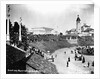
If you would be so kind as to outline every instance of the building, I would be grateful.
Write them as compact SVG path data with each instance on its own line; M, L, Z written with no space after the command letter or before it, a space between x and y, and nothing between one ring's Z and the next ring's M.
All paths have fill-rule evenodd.
M58 35L59 33L59 32L51 28L45 27L35 27L37 28L33 28L27 32L30 34L30 33L33 34L38 35L39 34L43 35L44 34L51 34Z
M92 36L93 38L94 34L94 29L90 28L85 29L87 30L82 31L81 36Z
M94 36L94 29L90 28L92 27L90 26L85 23L84 23L82 27L81 25L81 21L80 23L81 20L79 16L80 15L77 15L76 24L76 29L72 29L68 31L67 30L67 34L78 34L78 36Z
M66 39L69 43L73 44L77 44L78 36L81 36L79 37L84 36L92 36L93 40L94 38L94 29L90 28L90 26L88 26L88 25L84 23L82 27L80 22L81 20L79 17L79 15L77 15L76 24L76 29L72 29L68 31L67 29L66 34Z
M71 44L78 44L77 39L78 41L78 34L67 34L66 36L66 40Z
M81 22L80 24L81 18L80 20L79 15L77 15L76 24L76 28L74 28L68 31L66 31L66 34L80 34L81 32Z
M55 31L57 30L53 30L52 29L51 34L57 35L61 32Z
M81 25L81 30L82 32L87 29L91 27L89 26L85 23L84 23L82 27Z
M81 34L78 35L81 36L94 36L94 29L93 29L89 26L86 24L84 24L81 28Z
M76 29L74 28L68 31L67 30L67 34L77 34Z
M81 22L80 24L81 18L80 20L79 15L77 15L76 24L76 31L79 35L81 32Z
M38 27L36 28L32 28L32 30L30 30L34 33L32 34L51 34L51 33L53 29L52 28L44 27Z

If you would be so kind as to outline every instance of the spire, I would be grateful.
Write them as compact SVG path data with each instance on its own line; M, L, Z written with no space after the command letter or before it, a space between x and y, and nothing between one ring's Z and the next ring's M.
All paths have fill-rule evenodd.
M77 15L77 19L75 20L80 22L81 21L79 17L79 15Z

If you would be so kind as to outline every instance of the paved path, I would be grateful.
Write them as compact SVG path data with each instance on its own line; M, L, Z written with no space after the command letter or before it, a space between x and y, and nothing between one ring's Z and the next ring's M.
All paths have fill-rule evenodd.
M53 56L54 58L55 57L53 64L54 63L56 65L57 69L60 74L86 74L90 72L86 70L85 70L83 66L82 65L81 61L75 61L74 56L75 56L74 52L73 54L71 54L71 50L75 49L73 48L62 48L64 49L60 49L56 51L52 54ZM69 67L66 67L67 63L68 57L70 57ZM66 54L64 53L66 50ZM55 56L57 55L57 56L56 58Z

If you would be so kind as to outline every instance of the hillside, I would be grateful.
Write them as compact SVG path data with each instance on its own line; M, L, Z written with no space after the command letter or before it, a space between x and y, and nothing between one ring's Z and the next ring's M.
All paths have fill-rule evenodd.
M58 74L57 69L56 71L56 66L50 62L44 59L44 58L37 54L31 54L30 56L26 57L26 52L19 48L12 46L11 46L7 44L6 45L6 73L9 74L27 74L28 73L39 74L37 73L42 74L40 73L45 74Z
M83 46L94 45L94 39L90 36L86 36L78 37L78 41L77 39L78 44L71 44L66 40L66 36L62 35L57 35L59 36L55 35L33 35L29 37L29 40L32 41L28 44L31 44L29 45L35 47L45 52L50 51L50 53L51 53L58 49L67 47L78 46L76 45Z
M50 51L50 53L52 53L56 50L62 48L69 47L73 46L66 41L68 40L63 40L61 41L44 41L34 42L30 43L30 46L33 46L45 52Z
M94 45L94 41L93 37L89 36L81 36L83 37L78 37L78 44L81 46L89 46Z
M28 64L26 65L28 65L26 69L30 71L28 72L31 73L37 73L50 74L58 74L57 69L56 71L56 66L53 64L44 59L40 56L36 54L33 54L26 63ZM34 72L29 72L32 71L33 70Z

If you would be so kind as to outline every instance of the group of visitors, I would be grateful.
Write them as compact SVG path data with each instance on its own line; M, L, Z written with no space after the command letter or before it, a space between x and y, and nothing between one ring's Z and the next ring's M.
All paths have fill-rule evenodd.
M85 63L86 61L86 60L83 54L81 54L83 53L76 49L74 50L75 54L75 58L74 56L76 62L76 59L83 62L81 63ZM88 61L87 63L87 67L89 67L90 66L90 62ZM91 62L94 63L94 62L95 61ZM80 56L77 55L79 54ZM92 64L91 66L93 66ZM71 52L72 54L72 51ZM76 53L76 51L77 51L77 52ZM79 53L79 52L80 52L81 53Z
M37 54L41 56L42 57L44 57L44 55L42 51L41 50L34 47L29 47L28 51L29 50L28 52L31 54Z
M85 63L86 61L86 60L83 54L81 54L79 55L77 50L75 48L74 52L73 50L71 50L71 54L75 54L74 58L76 62L78 60L83 62L81 63ZM68 57L67 63L66 67L69 67L70 57ZM91 64L88 60L87 65L87 67L90 67L90 63ZM91 66L94 66L94 61L93 61ZM66 54L66 52L63 53Z

